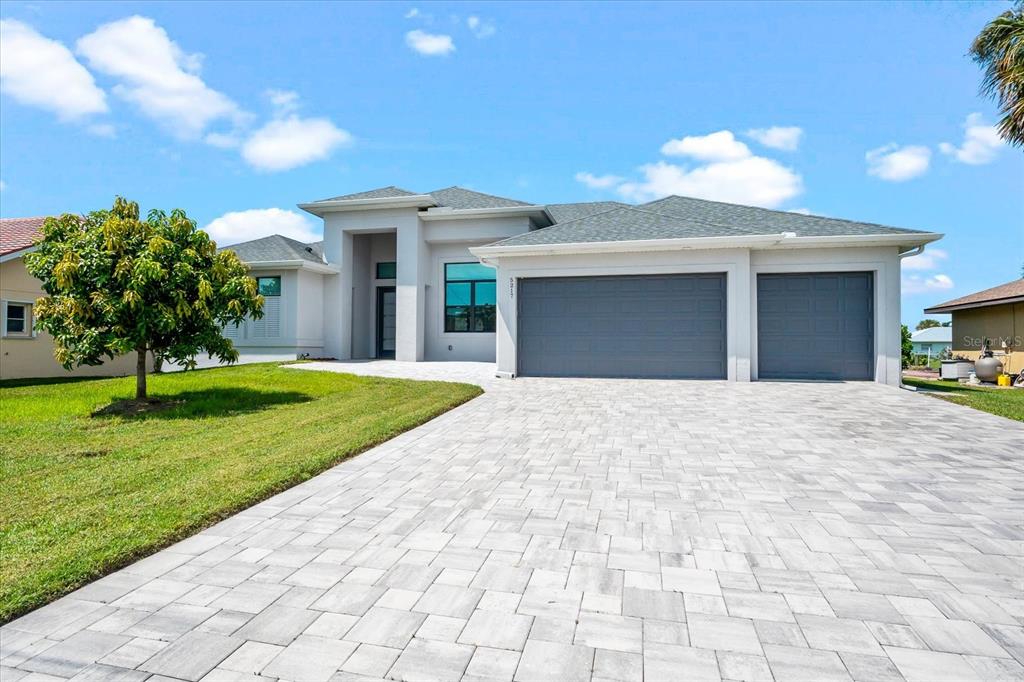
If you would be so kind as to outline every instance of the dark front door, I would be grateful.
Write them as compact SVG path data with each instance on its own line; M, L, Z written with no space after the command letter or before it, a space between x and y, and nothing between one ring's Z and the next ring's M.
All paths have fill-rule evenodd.
M394 287L377 287L376 323L376 358L395 358L396 323L396 291Z
M726 275L719 273L705 274L544 278L521 279L518 286L518 373L523 376L684 378L726 379Z
M812 273L759 274L757 280L757 326L758 378L763 379L818 380L870 380L874 378L874 343L873 272L829 272Z

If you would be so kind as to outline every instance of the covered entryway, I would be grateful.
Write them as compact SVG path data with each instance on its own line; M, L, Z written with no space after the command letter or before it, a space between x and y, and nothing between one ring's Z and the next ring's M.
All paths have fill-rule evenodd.
M874 278L872 272L827 272L823 273L803 273L759 274L757 280L757 351L758 379L831 380L873 380L875 359L874 342Z
M517 372L520 376L682 378L726 379L726 277L724 273L655 275L536 278L520 279L518 287Z

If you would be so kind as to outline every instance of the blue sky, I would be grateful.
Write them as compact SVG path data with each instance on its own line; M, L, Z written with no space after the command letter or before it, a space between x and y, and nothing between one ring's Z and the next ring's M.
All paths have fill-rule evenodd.
M299 202L391 184L423 192L455 184L541 203L606 199L641 201L671 192L941 232L948 236L904 273L904 322L917 323L925 306L1017 278L1024 262L1024 154L993 139L996 106L978 95L979 71L966 55L972 37L1008 3L629 4L397 3L380 4L4 3L0 115L0 213L7 217L86 211L108 206L118 193L149 207L181 207L225 242L276 231L301 236L319 230L315 220L294 209Z

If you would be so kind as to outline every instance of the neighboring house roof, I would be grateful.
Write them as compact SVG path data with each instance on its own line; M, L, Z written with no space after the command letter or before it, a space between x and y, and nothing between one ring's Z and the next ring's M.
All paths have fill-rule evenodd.
M933 327L920 330L913 332L911 336L913 342L922 343L952 343L952 328L947 326L945 327Z
M599 201L595 202L568 203L556 204L547 204L545 208L556 224L566 222L617 208L629 207L629 205L621 202L613 201Z
M527 202L516 200L466 189L457 186L453 186L448 188L436 190L428 193L437 201L438 205L458 209L476 209L499 208L522 206L532 206Z
M322 251L322 242L316 242L308 244L280 235L274 235L221 248L220 250L231 250L243 261L247 263L303 261L319 264L323 264Z
M338 196L320 200L318 202L337 201L343 201L369 199L380 199L410 196L415 196L418 194L395 186L388 186L371 190Z
M942 303L926 309L925 313L947 313L957 310L991 306L1024 301L1024 278L1022 278L988 289Z
M670 196L641 205L648 210L726 226L750 234L774 234L791 231L798 236L841 236L895 234L924 234L920 231L898 228L869 223L802 214L679 196Z
M33 245L41 235L41 229L47 217L9 218L0 219L0 256L7 255L27 248Z

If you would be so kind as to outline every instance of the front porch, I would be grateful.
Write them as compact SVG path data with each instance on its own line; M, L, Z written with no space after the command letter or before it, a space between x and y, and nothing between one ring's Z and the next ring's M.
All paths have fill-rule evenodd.
M357 223L332 226L329 221L325 232L324 253L330 262L339 264L339 274L324 279L324 356L342 360L396 360L404 362L440 361L493 363L496 356L496 289L494 269L481 265L468 249L492 238L467 240L463 234L434 233L424 229L415 216L364 216Z

